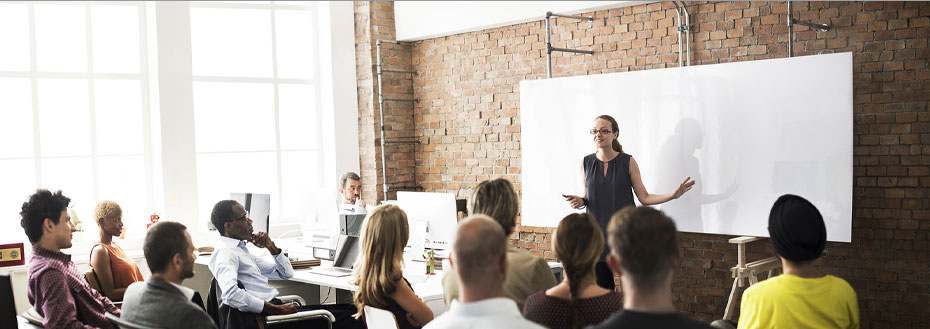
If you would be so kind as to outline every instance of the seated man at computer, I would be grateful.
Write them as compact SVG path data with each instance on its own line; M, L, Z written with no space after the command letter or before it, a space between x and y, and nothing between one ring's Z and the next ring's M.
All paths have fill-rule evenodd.
M294 276L294 270L288 259L268 236L264 231L253 234L252 220L242 204L234 200L225 200L217 202L211 213L211 221L221 236L210 261L209 268L218 284L222 303L243 312L259 313L267 315L293 314L299 311L315 309L324 309L329 311L337 318L333 328L364 328L364 323L350 318L355 306L341 304L331 305L297 306L290 303L282 303L276 298L279 291L269 285L268 279L287 280ZM268 249L274 261L252 255L246 248L246 241L258 247Z
M218 244L209 264L209 268L219 286L222 303L244 312L271 314L288 314L297 312L295 305L289 304L277 305L273 302L278 294L277 290L268 284L269 279L287 280L294 275L294 271L288 259L267 235L264 231L253 235L252 221L242 204L233 200L222 200L215 205L211 214L211 221L220 234ZM272 255L274 261L252 255L246 248L245 242L249 242L260 248L266 248ZM244 288L239 288L238 283L242 284Z
M168 221L161 221L150 227L145 237L143 248L146 261L153 274L145 281L135 282L128 287L124 296L121 319L134 323L161 328L215 329L216 325L212 318L206 313L202 306L191 301L195 294L195 290L181 285L183 280L194 276L194 246L184 224Z
M35 192L21 207L21 225L33 246L33 253L29 261L27 294L29 302L44 319L43 324L45 328L113 328L106 318L105 313L120 315L120 311L110 300L91 288L71 260L71 256L60 251L72 247L72 235L76 230L67 211L70 200L59 191L55 193L42 189Z
M339 213L342 214L367 214L366 204L361 198L362 185L360 176L353 172L347 172L341 177L340 182L341 184L339 189L340 199L341 199L338 205Z

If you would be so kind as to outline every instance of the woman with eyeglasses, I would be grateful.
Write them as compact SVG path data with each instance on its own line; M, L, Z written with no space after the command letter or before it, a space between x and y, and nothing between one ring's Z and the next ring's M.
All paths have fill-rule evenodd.
M633 192L642 205L654 205L677 199L692 188L695 182L688 176L672 193L662 194L652 194L647 191L641 177L638 164L632 156L623 152L622 145L618 142L619 128L617 121L609 115L601 115L595 118L591 132L596 148L596 152L584 157L580 167L584 183L584 194L580 196L574 195L565 195L565 199L573 209L584 209L595 217L604 235L607 231L606 227L612 215L617 211L628 206L634 206ZM595 270L598 286L613 290L615 286L613 274L606 263L607 245L605 244Z
M100 241L95 244L91 251L90 262L101 288L99 292L114 302L122 300L124 292L129 285L135 282L145 280L136 262L126 255L122 248L113 241L113 237L119 236L123 233L122 210L116 202L105 200L97 204L94 214L96 222L99 228Z

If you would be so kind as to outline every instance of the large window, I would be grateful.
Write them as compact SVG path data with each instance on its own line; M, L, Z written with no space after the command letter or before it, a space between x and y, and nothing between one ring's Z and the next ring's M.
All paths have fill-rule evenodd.
M311 2L251 3L237 3L193 2L190 10L194 112L195 121L199 217L208 218L214 202L228 198L230 192L268 193L272 195L272 211L283 220L305 219L310 215L309 202L320 177L318 150L319 139L319 108L316 47L317 41L315 4Z
M110 3L0 3L0 85L0 140L0 209L6 229L0 231L0 242L27 241L18 221L20 208L26 197L39 187L62 191L72 199L72 210L83 222L84 234L75 234L78 241L96 241L97 229L93 217L93 209L98 201L108 199L121 203L125 219L142 221L153 209L152 176L147 89L145 26L145 7L143 3ZM144 226L127 225L129 236L139 238L144 231Z
M75 248L86 248L97 239L98 232L93 217L93 207L104 198L120 203L128 238L121 244L130 249L139 249L150 214L157 211L163 218L186 223L194 235L204 230L213 204L235 191L272 194L272 222L304 221L315 215L311 200L320 194L322 184L321 129L321 86L320 53L320 4L309 2L204 2L182 3L126 2L56 2L0 3L0 136L0 222L6 229L0 231L0 243L28 242L19 224L20 206L36 188L60 189L72 199L72 210L83 222L84 232L75 235ZM190 38L190 48L162 35L163 27ZM192 207L176 207L185 190L190 190ZM173 49L169 59L159 58L162 49ZM176 97L179 88L191 98ZM177 24L181 16L191 24Z

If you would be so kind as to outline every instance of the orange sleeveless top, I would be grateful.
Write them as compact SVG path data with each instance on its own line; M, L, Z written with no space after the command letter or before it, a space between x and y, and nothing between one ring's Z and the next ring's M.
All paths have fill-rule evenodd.
M118 245L107 245L99 242L95 244L105 248L108 252L110 259L111 272L113 276L114 289L126 288L131 284L138 281L144 281L143 276L137 264L129 257L125 253Z

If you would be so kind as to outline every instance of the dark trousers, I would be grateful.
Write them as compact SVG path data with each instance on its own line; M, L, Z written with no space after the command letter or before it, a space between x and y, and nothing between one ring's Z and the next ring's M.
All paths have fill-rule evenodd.
M595 267L596 282L598 286L611 290L611 291L615 290L614 273L610 269L606 262L598 262Z
M349 304L329 304L325 305L308 305L298 307L298 311L319 310L329 310L337 320L333 325L333 329L362 329L367 328L363 322L352 317L357 311L356 306ZM285 323L272 326L273 329L284 329L325 328L325 323L321 320L308 320L302 321Z

